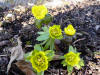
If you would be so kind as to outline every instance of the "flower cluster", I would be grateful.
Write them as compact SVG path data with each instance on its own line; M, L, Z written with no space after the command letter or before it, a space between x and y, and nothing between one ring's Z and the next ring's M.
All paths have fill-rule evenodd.
M81 54L79 53L70 52L64 55L65 59L65 62L69 65L74 67L75 65L79 64L80 59L79 55Z
M64 29L64 33L65 31L66 35L72 36L75 35L76 31L76 29L70 24L65 28Z
M50 27L49 30L50 37L54 39L62 39L63 38L62 33L62 29L61 31L60 25L54 25Z
M47 70L48 66L48 59L44 52L42 51L35 53L34 57L33 55L32 58L30 60L31 64L32 62L32 67L38 71L36 72L39 72Z
M40 19L39 20L44 18L48 12L47 8L43 5L34 5L32 8L32 13L35 17L36 19Z
M60 40L61 40L61 39L65 41L64 44L67 44L68 41L68 44L72 43L73 38L76 38L75 33L76 35L76 29L72 26L74 25L70 24L66 27L65 27L63 32L60 26L60 25L47 26L53 19L51 15L48 12L47 8L43 5L34 5L32 8L32 13L35 18L36 18L35 21L35 25L39 28L41 28L41 26L43 31L37 33L39 34L39 35L36 40L43 42L39 44L36 44L34 47L34 51L30 52L27 56L26 54L26 59L31 62L33 69L35 69L37 71L37 75L44 75L44 71L48 69L48 65L50 61L54 59L55 53L53 50L57 48L55 47L56 45L56 39L58 39L58 40L57 44L59 42L60 42L59 44L63 42L63 41L58 41ZM73 46L69 46L69 48L68 53L63 56L61 56L61 60L62 58L63 60L62 62L63 66L67 66L67 69L68 73L71 73L74 67L80 69L83 65L84 67L84 61L80 58L80 54L81 53L77 52L76 48L73 48ZM43 27L42 27L42 25L47 25Z

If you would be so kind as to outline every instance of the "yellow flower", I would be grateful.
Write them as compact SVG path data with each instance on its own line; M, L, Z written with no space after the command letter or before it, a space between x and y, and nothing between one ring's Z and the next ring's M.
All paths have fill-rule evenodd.
M32 63L32 67L38 71L36 72L40 72L46 70L47 70L48 66L48 59L44 52L40 51L41 52L37 52L31 59L30 62Z
M75 65L79 64L80 59L79 55L81 54L79 53L70 52L64 55L65 59L65 62L69 65L74 67Z
M60 25L54 25L50 27L49 30L50 37L54 39L62 39L63 38L62 33L62 29L61 31Z
M48 12L47 8L43 5L34 5L32 8L32 14L36 17L34 18L41 20L39 19L43 19Z
M72 26L74 25L69 24L65 29L64 27L64 33L65 31L66 35L72 36L76 33L76 29Z

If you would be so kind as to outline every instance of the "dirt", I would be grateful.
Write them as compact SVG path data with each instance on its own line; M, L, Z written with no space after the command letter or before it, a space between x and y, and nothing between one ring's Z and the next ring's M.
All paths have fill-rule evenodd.
M76 70L75 68L72 74L73 75L99 75L100 73L100 37L100 3L94 0L85 0L87 1L82 4L82 2L75 6L73 5L69 6L67 5L61 8L57 8L49 9L50 12L53 17L54 15L54 20L49 24L51 25L55 24L59 25L60 23L62 30L69 24L71 24L76 28L78 35L77 33L77 37L76 41L75 38L71 44L75 47L76 47L79 52L81 52L81 56L84 60L85 62L85 66L80 70ZM22 44L23 49L26 53L31 51L35 48L32 47L36 44L39 43L36 39L37 35L38 37L37 32L40 30L38 29L37 29L33 23L34 23L34 18L29 8L25 13L19 14L15 12L14 11L13 9L9 10L8 8L4 9L1 9L0 7L0 22L2 22L0 26L0 75L7 75L7 71L6 73L8 62L9 64L10 57L10 53L8 50L8 48L13 47L17 43L13 41L12 43L11 39L16 35L17 35L21 38ZM50 64L51 64L47 71L45 71L45 75L67 75L67 67L63 67L61 64L61 60L54 60L56 61L51 61ZM60 53L64 54L66 53L68 49L68 45L67 45L61 41L61 43L57 45L58 49L57 53L60 54ZM11 69L10 70L10 75L25 75L16 65L12 65ZM15 20L11 22L5 22L4 19L3 19L8 12L10 12L14 14L15 16ZM26 45L28 41L31 45L32 46L28 47ZM12 62L15 63L16 61ZM18 17L19 15L19 19Z

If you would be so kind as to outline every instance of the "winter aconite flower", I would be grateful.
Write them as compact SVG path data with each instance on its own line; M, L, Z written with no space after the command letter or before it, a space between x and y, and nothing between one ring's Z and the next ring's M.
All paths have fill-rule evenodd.
M69 65L74 67L75 65L79 64L80 59L79 55L81 54L79 53L70 52L64 55L65 59L65 62Z
M50 37L54 39L62 39L63 38L62 33L62 29L61 31L60 25L54 25L50 27L49 30Z
M43 5L36 5L32 7L32 14L36 17L34 18L41 20L39 19L43 19L48 12L47 8Z
M65 31L66 35L72 36L76 33L76 29L72 26L74 25L69 24L65 29L64 27L64 33Z
M40 51L41 52L38 52L32 57L30 61L31 61L32 65L33 68L37 70L37 72L41 72L42 71L47 70L48 66L48 59L44 52Z

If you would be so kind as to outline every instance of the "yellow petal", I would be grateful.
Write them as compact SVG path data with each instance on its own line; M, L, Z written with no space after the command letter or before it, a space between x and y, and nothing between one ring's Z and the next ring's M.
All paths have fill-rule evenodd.
M47 8L43 5L34 5L32 8L32 13L36 19L43 19L48 12Z
M72 36L75 35L76 31L77 30L73 27L74 26L70 24L65 28L64 29L64 33L65 31L66 35Z

